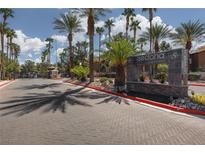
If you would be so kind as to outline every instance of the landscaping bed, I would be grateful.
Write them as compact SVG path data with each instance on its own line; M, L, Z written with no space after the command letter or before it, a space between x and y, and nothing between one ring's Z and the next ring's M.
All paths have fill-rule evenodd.
M95 78L95 81L91 83L87 80L83 82L76 79L69 79L63 82L67 82L70 83L77 85L86 86L93 89L108 93L127 98L133 100L160 107L165 108L172 110L177 111L188 113L195 114L205 115L205 95L194 95L191 97L183 99L179 98L168 97L159 95L154 95L139 93L135 93L131 92L127 93L126 92L120 93L116 92L114 86L114 79L112 78Z

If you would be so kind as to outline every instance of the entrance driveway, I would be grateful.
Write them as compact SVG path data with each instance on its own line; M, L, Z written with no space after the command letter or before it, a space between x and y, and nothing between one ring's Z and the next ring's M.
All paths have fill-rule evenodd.
M44 79L22 79L15 82L0 90L0 144L205 144L205 119L201 117L181 115L171 112L164 111L147 106L115 96L113 96L78 86L60 83L60 81L56 81Z

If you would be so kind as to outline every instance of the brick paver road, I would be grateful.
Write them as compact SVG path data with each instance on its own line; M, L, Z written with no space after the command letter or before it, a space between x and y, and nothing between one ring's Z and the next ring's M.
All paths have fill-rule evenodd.
M205 144L205 119L202 117L197 117L187 116L165 111L142 105L116 97L101 93L88 89L67 84L62 84L57 81L42 79L31 79L33 80L23 79L25 80L20 80L0 90L0 144Z

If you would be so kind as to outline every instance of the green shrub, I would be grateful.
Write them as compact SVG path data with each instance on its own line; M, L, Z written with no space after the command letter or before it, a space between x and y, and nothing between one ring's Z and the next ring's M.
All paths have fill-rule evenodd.
M155 79L157 79L161 82L159 83L164 83L167 79L167 73L163 72L159 72L161 73L157 73L155 77Z
M89 72L89 68L84 66L75 66L72 70L71 68L71 72L75 75L78 80L82 81L86 81L87 76Z
M103 83L107 81L109 79L106 77L101 77L100 80L101 83Z
M199 73L195 72L191 72L190 74L189 72L188 79L191 81L195 81L200 79L201 75Z
M157 64L157 72L161 72L160 73L162 72L167 73L168 71L168 65L166 64Z

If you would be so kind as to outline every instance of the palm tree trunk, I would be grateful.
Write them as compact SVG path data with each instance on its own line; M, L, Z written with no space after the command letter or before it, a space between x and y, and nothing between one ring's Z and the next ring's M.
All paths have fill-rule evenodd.
M100 58L101 46L101 34L99 34L99 74L100 72Z
M187 58L188 62L187 64L188 68L188 74L190 71L190 51L192 47L192 43L193 42L189 41L186 43L186 47L188 54L188 60Z
M136 29L135 27L133 31L134 33L133 32L134 37L134 42L136 42Z
M125 70L123 65L119 64L116 68L116 72L115 83L116 90L119 91L119 92L124 90L125 84Z
M109 41L110 43L111 41L111 27L108 28Z
M1 38L1 79L5 78L3 76L3 69L4 65L3 67L4 63L4 36L2 31Z
M94 82L94 66L93 62L94 56L93 50L94 50L93 38L92 34L89 38L90 42L89 41L90 46L89 61L90 70L89 74L90 78L90 82Z
M126 31L125 35L126 33L126 38L128 38L128 34L129 22L129 16L127 16L126 19Z
M94 66L93 62L94 56L94 39L93 41L94 37L93 39L94 35L94 24L95 24L94 20L94 16L92 15L91 14L88 18L88 26L89 42L90 49L89 54L89 72L90 82L94 82ZM94 9L90 8L90 12L93 12L93 10Z
M68 37L69 47L69 51L68 64L70 60L70 69L74 68L73 67L73 54L72 41L73 37L72 39L72 33L69 33ZM73 78L73 73L70 72L71 78Z
M7 38L7 61L9 58L9 38Z

